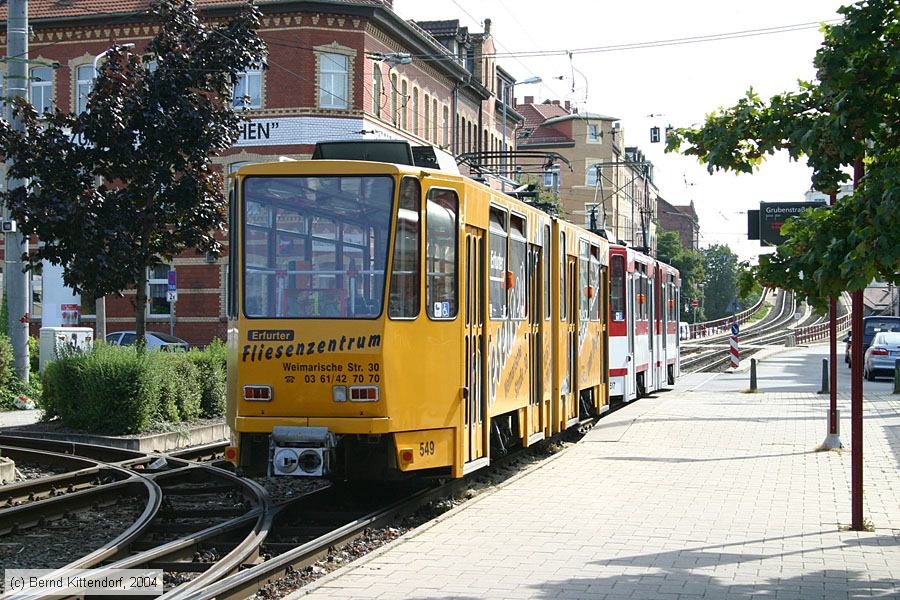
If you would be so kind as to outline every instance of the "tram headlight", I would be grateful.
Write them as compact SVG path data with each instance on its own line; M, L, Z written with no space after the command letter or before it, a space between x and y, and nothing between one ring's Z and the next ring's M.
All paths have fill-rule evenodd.
M347 399L347 386L333 386L332 391L332 397L333 401L338 402L345 402Z

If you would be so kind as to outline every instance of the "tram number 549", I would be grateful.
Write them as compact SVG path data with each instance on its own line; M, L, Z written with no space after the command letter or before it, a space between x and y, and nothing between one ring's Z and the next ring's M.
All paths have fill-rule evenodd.
M419 451L420 456L433 455L435 454L435 445L434 441L429 441L425 442L420 442Z

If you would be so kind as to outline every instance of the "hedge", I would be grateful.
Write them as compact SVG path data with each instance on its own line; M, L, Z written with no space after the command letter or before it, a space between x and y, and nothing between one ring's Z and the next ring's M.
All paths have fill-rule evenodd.
M65 356L47 366L43 375L43 392L40 405L45 411L45 418L59 417L64 425L89 432L115 435L137 433L164 428L168 424L195 420L201 416L214 417L224 413L225 400L224 349L213 348L211 352L199 351L176 353L141 351L132 346L120 347L98 342L90 352Z

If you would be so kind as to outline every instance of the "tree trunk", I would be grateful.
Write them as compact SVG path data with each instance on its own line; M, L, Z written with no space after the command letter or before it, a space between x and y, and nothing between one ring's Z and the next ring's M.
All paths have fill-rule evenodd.
M135 320L136 342L139 348L144 348L146 344L145 336L146 332L147 289L147 273L145 268L136 278L136 292L134 308L135 308Z

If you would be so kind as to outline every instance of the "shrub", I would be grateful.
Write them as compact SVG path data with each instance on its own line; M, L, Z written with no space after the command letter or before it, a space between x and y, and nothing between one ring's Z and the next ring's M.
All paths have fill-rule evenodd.
M37 337L29 336L28 339L28 343L30 367L30 376L37 378L39 377L39 369L40 365L39 361L40 355L40 341Z
M176 423L224 414L225 401L225 345L218 341L205 350L185 353L140 351L133 346L123 347L97 343L89 353L64 355L47 366L43 375L43 391L39 404L45 411L45 418L59 417L66 426L97 433L118 435L143 432L165 423Z
M65 356L47 366L43 378L42 406L49 412L59 415L65 425L98 433L111 434L126 434L146 431L160 408L161 380L154 372L152 355L132 347L121 347L98 344L88 353Z
M6 335L0 334L0 389L5 389L12 380L16 379L13 364L13 351L11 341Z
M197 368L201 392L201 417L210 418L224 415L226 406L226 345L217 338L203 350L192 350L186 355Z
M158 379L160 392L159 406L161 419L171 423L195 420L200 417L202 391L199 370L188 357L186 353L172 353L158 352L151 354L151 361L154 377Z

